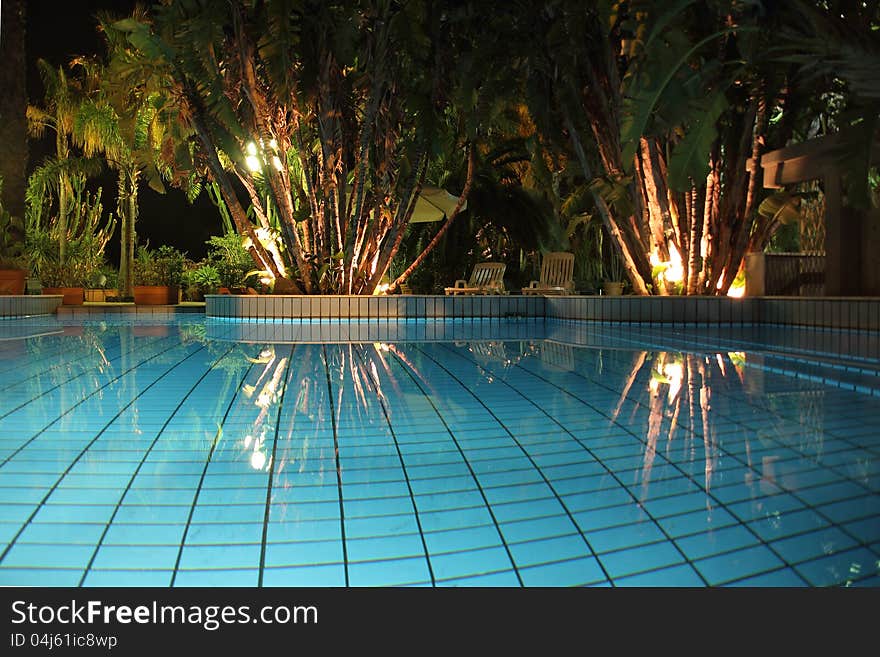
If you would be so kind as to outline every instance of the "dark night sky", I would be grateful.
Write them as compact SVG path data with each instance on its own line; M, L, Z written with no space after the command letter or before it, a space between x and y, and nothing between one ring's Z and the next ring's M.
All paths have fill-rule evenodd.
M104 54L102 38L96 29L95 13L101 10L109 10L124 16L136 5L133 0L27 0L27 55L29 64L27 85L30 103L42 103L43 89L34 63L40 57L56 65L66 64L76 54ZM204 193L192 206L188 204L182 192L170 188L165 196L158 194L142 184L140 192L140 214L137 227L140 243L149 240L151 245L170 244L188 253L195 260L205 255L204 241L211 235L220 232L220 219L215 208ZM90 184L91 188L102 186L104 212L116 209L116 177L114 172L108 171ZM47 156L54 154L54 142L51 135L40 141L30 140L29 170L33 170ZM117 263L119 250L118 240L114 238L108 246L108 258Z

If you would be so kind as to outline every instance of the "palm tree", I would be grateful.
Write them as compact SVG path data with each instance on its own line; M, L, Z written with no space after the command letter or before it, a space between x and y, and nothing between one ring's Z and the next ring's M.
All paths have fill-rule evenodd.
M758 186L745 161L760 154L761 142L767 137L769 112L790 91L780 67L766 66L762 57L776 19L762 16L745 3L682 2L672 6L651 0L611 5L552 0L538 6L523 1L515 33L528 52L525 61L531 107L543 134L566 141L590 188L596 213L601 217L636 293L724 294L730 287L755 228Z
M84 92L83 79L69 76L61 66L55 67L41 59L36 63L44 86L44 96L42 106L28 105L26 111L28 131L32 137L42 138L48 130L55 134L55 158L47 161L40 168L29 186L30 212L37 212L37 217L32 216L28 220L30 224L40 221L39 217L43 210L43 200L47 190L52 189L58 204L57 223L60 237L59 248L59 257L62 264L66 261L68 224L72 206L73 190L72 176L85 175L81 162L73 164L71 160L71 142L74 118Z
M92 81L74 116L72 130L73 140L87 157L101 156L117 174L117 215L120 219L121 235L119 284L121 296L132 295L132 269L137 241L136 227L139 211L138 195L140 183L146 181L151 188L160 193L165 193L164 179L171 178L170 162L177 146L184 138L180 133L181 125L167 98L150 86L148 78L133 80L123 68L104 65L98 58L79 58L73 60L72 65L82 72L84 78ZM118 30L112 28L113 18L105 13L98 13L98 20L110 57L116 57L117 64L125 60L127 43ZM143 19L143 11L139 8L134 15Z
M155 118L158 113L154 98L144 98L131 102L121 102L106 93L106 86L98 89L80 105L76 114L73 132L75 141L87 157L102 156L110 168L117 172L117 214L120 218L121 236L119 286L121 295L127 297L132 295L132 267L136 242L136 223L138 216L138 186L147 169L155 169L156 141L152 132L156 127ZM106 69L101 69L102 84L106 84Z
M383 277L400 246L424 178L435 128L449 106L450 52L441 47L456 16L424 0L400 4L386 0L277 0L261 3L209 0L196 4L174 0L157 9L153 20L125 20L114 25L140 54L141 76L163 81L165 93L174 98L198 144L198 157L207 165L212 182L217 184L237 231L243 235L259 269L275 280L276 289L301 289L307 292L371 293ZM254 221L250 220L236 193L240 185L252 205ZM457 148L468 149L468 132L463 130ZM444 233L460 211L456 209L440 229ZM462 207L469 187L467 179L461 191Z

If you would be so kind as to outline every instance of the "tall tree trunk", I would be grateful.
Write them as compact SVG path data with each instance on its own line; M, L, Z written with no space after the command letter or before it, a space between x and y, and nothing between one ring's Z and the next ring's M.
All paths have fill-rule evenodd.
M26 82L25 17L26 13L25 0L4 0L0 6L0 28L2 32L0 36L0 70L0 176L3 180L2 205L11 215L24 218L25 210L25 194L28 151L26 113L27 101Z
M473 183L476 156L474 152L474 144L469 145L467 174L463 190L456 205L444 224L434 237L406 270L396 279L389 286L388 293L392 293L396 290L398 286L405 282L418 266L426 259L428 255L436 246L448 230L455 219L458 215L468 196Z
M117 211L120 220L121 242L119 282L119 294L123 297L131 297L133 284L133 264L135 255L136 241L135 225L138 213L137 184L137 172L129 172L124 169L119 169Z

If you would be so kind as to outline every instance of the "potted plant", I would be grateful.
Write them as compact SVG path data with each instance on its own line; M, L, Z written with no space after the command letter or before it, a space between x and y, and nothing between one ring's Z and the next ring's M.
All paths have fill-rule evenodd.
M604 281L602 287L604 294L610 296L618 296L622 295L625 282L625 278L622 264L619 258L616 254L612 253L608 259L608 266L605 270Z
M107 266L101 266L90 279L88 288L85 291L85 302L104 302L110 299L118 297L118 291L117 287L118 273L114 268Z
M21 295L25 293L25 283L27 276L27 270L26 261L23 256L21 240L24 234L24 227L21 218L13 217L0 203L0 295ZM2 180L0 180L0 191L2 191Z
M63 305L81 305L84 301L85 296L84 291L89 281L94 275L98 265L96 258L88 241L70 242L66 257L63 264L57 256L42 262L39 271L43 294L63 296Z
M220 275L216 267L209 263L203 263L196 267L187 270L184 274L184 279L185 293L187 298L192 301L204 301L205 294L216 294L221 282Z
M240 236L232 232L221 236L213 236L207 242L209 249L207 261L216 268L220 281L218 288L220 294L247 294L248 279L254 275L253 270L254 263L250 255L244 247Z
M179 287L182 281L185 262L185 255L173 247L164 245L155 250L151 250L147 247L139 247L133 269L134 284L133 289L135 303L139 305L173 305L179 302Z

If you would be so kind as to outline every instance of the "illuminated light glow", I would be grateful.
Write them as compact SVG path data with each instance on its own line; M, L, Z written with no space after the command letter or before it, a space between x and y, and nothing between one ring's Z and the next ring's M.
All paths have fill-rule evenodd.
M256 157L257 153L257 148L255 143L253 142L249 142L246 147L246 149L247 155Z
M265 285L270 285L274 279L270 276L264 276L259 279L262 284Z
M253 469L262 470L266 463L266 454L261 451L254 451L250 458L250 463Z
M378 285L374 291L373 295L385 295L390 287L390 284L386 283L383 283Z
M652 377L649 382L649 386L650 390L652 393L656 393L658 391L659 387L659 383L658 379Z
M729 289L727 295L729 297L736 298L740 298L744 297L745 293L745 285L744 284L740 285L732 285Z
M252 435L247 435L244 439L244 447L247 448L254 442L254 439Z
M649 261L653 268L659 267L663 269L657 274L657 278L665 281L669 283L677 283L683 281L685 275L683 261L679 252L674 243L670 242L669 245L670 257L670 261L662 261L657 252L652 252L649 256Z
M262 246L269 252L272 257L281 276L286 276L286 269L284 265L278 245L277 236L275 232L263 227L256 229L255 233ZM270 272L263 273L271 282L275 280L274 275Z
M674 243L670 242L669 244L670 254L670 260L667 268L664 272L664 278L670 283L681 282L684 278L684 269L681 256Z
M273 156L272 159L272 163L274 167L277 171L281 171L283 167L282 163L279 157L277 156Z
M274 139L271 139L269 144L271 149L276 150L278 149L278 145L277 140L273 138Z
M254 155L248 155L245 159L246 167L253 173L258 173L261 169L261 165L259 159Z
M684 373L682 363L672 361L664 364L663 368L663 372L669 381L669 388L667 397L669 404L675 399L680 392Z

